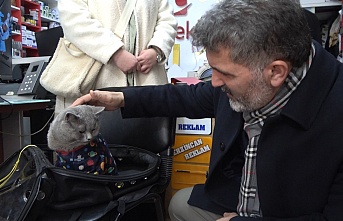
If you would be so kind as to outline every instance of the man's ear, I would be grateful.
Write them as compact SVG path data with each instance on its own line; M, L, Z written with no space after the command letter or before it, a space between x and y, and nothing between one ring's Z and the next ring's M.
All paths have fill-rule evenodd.
M267 76L269 80L271 85L276 88L279 88L283 83L287 77L291 69L291 68L290 64L284 61L280 60L276 60L272 62L265 68L266 73L267 71Z

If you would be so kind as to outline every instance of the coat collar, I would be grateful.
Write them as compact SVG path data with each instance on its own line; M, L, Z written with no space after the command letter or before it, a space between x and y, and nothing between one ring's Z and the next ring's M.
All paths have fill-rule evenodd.
M334 83L339 73L338 67L342 64L338 61L318 43L314 42L316 52L311 66L305 78L291 96L289 101L283 109L280 114L285 116L291 119L296 122L300 125L306 130L310 128L318 113L323 103Z

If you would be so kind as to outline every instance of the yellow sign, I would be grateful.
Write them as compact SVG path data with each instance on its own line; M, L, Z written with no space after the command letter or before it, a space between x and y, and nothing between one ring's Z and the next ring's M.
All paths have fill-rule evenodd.
M212 137L210 136L205 136L185 135L176 135L175 139L175 143L173 148L174 150L174 154L173 161L176 162L188 162L205 163L209 163L210 154L211 150Z
M172 64L178 65L179 67L180 63L180 44L174 44L173 49L173 57Z

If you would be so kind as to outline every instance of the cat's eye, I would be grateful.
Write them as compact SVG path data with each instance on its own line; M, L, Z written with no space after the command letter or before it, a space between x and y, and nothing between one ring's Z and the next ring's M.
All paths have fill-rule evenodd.
M82 134L86 132L84 131L79 131L79 133L81 133Z

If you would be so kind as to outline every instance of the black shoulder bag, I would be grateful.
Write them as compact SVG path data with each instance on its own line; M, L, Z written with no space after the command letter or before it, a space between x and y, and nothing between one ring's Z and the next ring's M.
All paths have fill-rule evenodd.
M51 164L41 149L33 145L29 145L24 148L16 152L3 163L0 166L0 220L10 220L17 221L28 220L32 221L39 220L49 221L58 220L115 220L125 213L125 204L131 202L138 200L145 196L154 185L159 178L158 167L160 160L159 156L149 151L135 147L119 145L110 147L112 154L116 161L118 168L118 175L99 175L89 174L77 171L67 170L57 167Z

